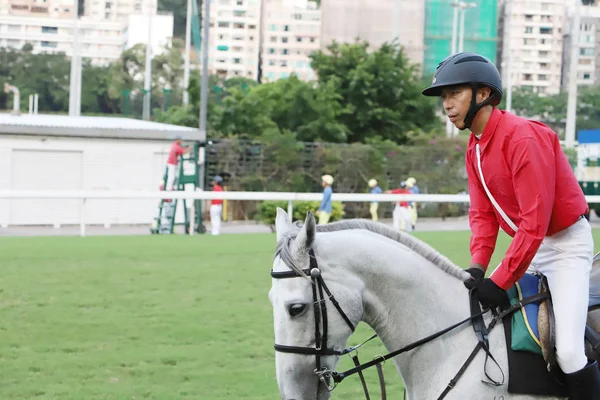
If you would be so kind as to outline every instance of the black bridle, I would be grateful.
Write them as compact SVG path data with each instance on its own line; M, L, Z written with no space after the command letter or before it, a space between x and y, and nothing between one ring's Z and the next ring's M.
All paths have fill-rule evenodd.
M310 264L308 269L302 270L306 275L310 277L312 284L312 290L314 305L315 331L315 347L305 347L291 346L275 344L274 347L276 351L287 353L310 355L316 356L316 367L315 372L323 383L327 385L328 390L333 390L335 385L331 387L329 377L326 373L328 371L326 367L322 367L321 362L321 357L326 356L339 356L346 354L344 350L340 351L329 347L327 341L328 336L327 299L329 299L342 317L353 333L355 331L355 327L345 313L323 280L314 252L311 247L309 251ZM301 276L295 271L291 271L277 272L271 271L271 276L276 279L282 279L297 278Z
M367 363L360 364L357 354L352 357L355 367L343 372L332 371L321 365L321 356L340 356L354 352L365 343L375 338L376 334L360 344L343 350L338 350L327 347L328 325L326 300L329 299L351 330L355 332L355 327L349 319L323 280L314 251L311 247L309 251L309 268L301 271L311 279L314 305L315 329L315 347L303 347L274 344L274 349L279 352L305 355L316 356L316 367L314 372L330 392L346 377L356 374L360 377L366 399L371 400L362 371L373 366L377 367L381 387L382 399L386 399L385 385L382 367L385 361L423 345L451 331L466 323L471 322L478 340L477 344L465 362L457 373L450 381L438 399L444 399L456 384L480 350L484 350L486 354L486 360L484 366L484 371L490 382L481 381L494 386L501 386L504 382L504 373L490 352L488 346L488 335L495 325L509 315L528 304L538 302L549 298L549 293L545 292L526 298L520 301L498 314L493 310L494 316L490 324L486 327L482 317L491 309L481 309L473 291L470 290L471 316L451 326L429 336L412 343L400 349L375 358ZM503 377L502 382L495 382L487 373L487 362L488 358L492 359L501 372ZM271 276L276 279L285 279L303 277L294 270L278 272L271 270Z

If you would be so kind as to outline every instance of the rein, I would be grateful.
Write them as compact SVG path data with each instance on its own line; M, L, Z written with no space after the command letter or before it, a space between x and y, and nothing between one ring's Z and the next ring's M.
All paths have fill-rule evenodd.
M478 340L477 344L465 362L440 395L437 400L443 400L453 388L481 349L485 350L486 356L484 370L487 377L491 382L481 381L498 387L503 384L505 378L504 373L489 350L488 337L490 331L507 316L513 313L526 305L544 300L550 297L548 292L541 293L525 298L498 314L494 309L486 308L482 311L472 289L469 293L471 306L471 316L431 335L416 341L402 348L386 354L378 356L368 362L360 364L357 349L378 336L376 333L358 345L342 350L338 350L327 347L327 334L328 330L326 300L329 299L351 330L355 332L355 327L349 319L323 280L313 249L309 250L310 263L308 268L301 271L311 277L314 306L315 326L315 347L300 347L275 344L274 349L280 352L316 356L316 367L314 372L329 391L334 390L336 386L346 378L355 374L359 375L366 399L371 400L363 373L364 370L376 366L380 383L382 400L386 400L386 394L383 367L385 361L430 342L471 321ZM351 357L356 367L341 372L333 371L321 366L321 356L340 356L353 352L357 353ZM502 373L503 379L500 383L494 381L487 373L487 362L488 358L492 359ZM271 270L271 276L275 279L285 279L302 277L295 271L275 272ZM487 328L484 323L483 316L490 310L495 315ZM325 298L323 292L327 294Z

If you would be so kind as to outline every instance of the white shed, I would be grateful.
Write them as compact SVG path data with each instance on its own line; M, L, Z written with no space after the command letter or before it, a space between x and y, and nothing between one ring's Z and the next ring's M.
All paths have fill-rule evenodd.
M199 141L199 129L125 118L95 117L73 117L58 115L22 115L0 114L0 190L158 190L165 168L172 140L180 135L184 142ZM79 224L80 204L78 200L36 199L0 199L0 226L17 225L58 225ZM150 224L157 213L157 200L88 200L85 211L87 224Z

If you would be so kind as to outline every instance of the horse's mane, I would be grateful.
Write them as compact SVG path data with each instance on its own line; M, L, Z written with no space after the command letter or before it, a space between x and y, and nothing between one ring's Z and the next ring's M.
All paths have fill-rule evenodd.
M394 230L384 224L365 219L349 219L322 225L316 225L316 232L333 232L347 230L363 229L383 236L402 244L415 252L441 269L445 272L459 279L466 281L471 275L459 267L426 243L403 231ZM296 258L293 253L291 246L292 242L297 236L301 229L303 224L301 221L295 221L279 242L276 249L275 257L280 256L283 262L288 266L303 276L302 268L296 265Z

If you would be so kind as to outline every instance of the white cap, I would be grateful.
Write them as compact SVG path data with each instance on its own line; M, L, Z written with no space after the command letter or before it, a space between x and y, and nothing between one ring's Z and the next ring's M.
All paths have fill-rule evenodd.
M322 181L329 185L332 185L334 181L334 178L330 175L323 175L322 177Z

